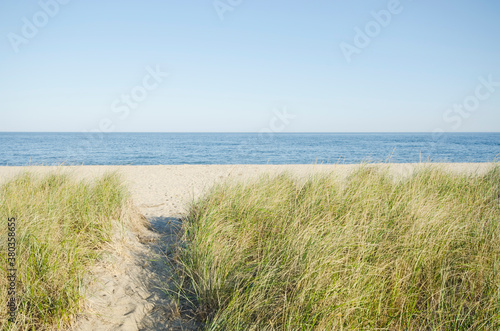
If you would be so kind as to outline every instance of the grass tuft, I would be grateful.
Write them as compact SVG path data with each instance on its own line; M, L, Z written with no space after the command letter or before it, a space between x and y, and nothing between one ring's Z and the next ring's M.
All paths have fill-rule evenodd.
M500 167L495 165L484 175L451 174L430 165L411 176L396 181L387 170L364 166L346 179L337 178L334 174L299 180L287 175L264 177L249 183L227 183L215 187L207 196L193 204L185 225L184 244L178 251L179 272L178 279L179 302L186 302L208 330L387 329L391 330L426 329L447 330L500 329Z
M0 251L2 276L0 278L0 328L13 330L20 329L40 330L67 326L73 316L81 310L85 293L84 278L90 266L99 258L104 246L112 237L113 222L119 219L128 198L127 192L116 174L108 174L92 182L77 182L63 174L54 174L39 176L29 173L24 173L0 186ZM16 324L9 323L7 313L7 280L5 274L7 266L7 220L13 216L16 220L16 234L17 302L18 306Z

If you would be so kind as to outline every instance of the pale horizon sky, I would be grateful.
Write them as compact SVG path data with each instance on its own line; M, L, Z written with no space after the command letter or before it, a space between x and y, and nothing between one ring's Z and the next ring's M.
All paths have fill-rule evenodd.
M445 4L419 0L361 1L276 1L220 0L199 2L195 5L186 1L117 1L42 0L38 1L2 1L0 7L0 131L67 132L98 131L117 132L258 132L264 130L280 132L499 132L500 127L500 3L496 1L456 1Z

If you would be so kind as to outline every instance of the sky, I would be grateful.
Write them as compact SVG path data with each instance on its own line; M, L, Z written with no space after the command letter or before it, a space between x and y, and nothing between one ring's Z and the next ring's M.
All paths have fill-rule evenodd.
M128 0L51 0L29 1L1 0L0 5L0 131L99 132L258 132L264 130L278 132L500 132L500 2L492 0L464 1L391 0L387 1L336 0L217 0L213 1L161 0L134 1Z

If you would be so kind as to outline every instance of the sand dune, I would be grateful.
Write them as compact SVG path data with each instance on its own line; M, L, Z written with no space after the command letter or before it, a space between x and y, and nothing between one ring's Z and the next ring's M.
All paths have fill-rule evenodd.
M211 186L228 178L245 180L266 173L275 174L286 171L298 176L306 176L316 173L336 172L345 176L356 169L359 165L173 165L157 166L89 166L43 167L39 166L21 167L0 167L0 183L21 172L28 170L37 173L44 173L52 171L67 172L79 179L89 179L109 171L119 171L130 191L133 202L153 225L153 231L137 226L133 231L121 229L117 229L116 243L108 249L112 252L92 273L98 281L93 282L89 290L87 310L85 314L79 317L73 328L77 330L180 330L193 329L197 326L179 313L168 297L160 288L169 282L170 273L168 267L162 261L169 258L170 248L175 242L180 224L179 218L186 212L187 204L194 198L200 197ZM453 172L478 173L484 172L490 165L485 163L438 164L438 166ZM395 175L408 175L423 164L385 164L378 166L391 168Z

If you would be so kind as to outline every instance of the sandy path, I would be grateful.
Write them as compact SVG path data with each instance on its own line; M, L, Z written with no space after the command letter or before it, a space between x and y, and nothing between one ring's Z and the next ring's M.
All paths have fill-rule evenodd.
M87 314L79 317L73 330L190 330L196 327L193 323L186 320L186 316L178 312L176 306L160 288L169 286L171 273L164 261L168 260L171 247L177 238L177 231L180 226L179 217L185 214L187 205L192 199L198 197L214 184L228 178L239 179L246 179L266 173L279 173L285 171L298 176L305 176L315 173L333 171L345 175L356 169L356 165L175 165L173 166L94 166L62 167L0 167L0 183L26 169L40 174L52 171L68 172L78 179L89 179L109 171L118 171L128 186L133 200L142 214L146 216L153 226L153 231L140 229L135 232L117 231L117 245L111 248L114 253L105 260L93 273L99 281L90 287ZM439 166L454 172L484 172L490 164L475 164L440 164ZM412 164L387 164L395 174L405 175L414 171L420 165Z

